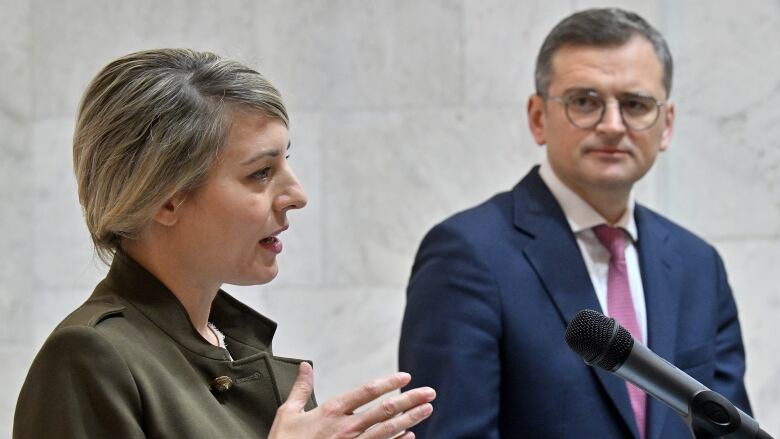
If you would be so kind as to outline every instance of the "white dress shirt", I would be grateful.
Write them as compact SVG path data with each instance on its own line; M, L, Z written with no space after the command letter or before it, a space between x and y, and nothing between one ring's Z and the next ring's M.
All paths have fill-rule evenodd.
M561 207L576 239L603 313L608 315L607 304L607 279L610 256L609 251L601 244L591 228L603 224L607 224L624 229L628 235L625 256L632 299L639 327L642 332L642 343L646 343L647 335L647 326L646 307L636 245L639 238L634 216L635 201L633 191L630 196L627 208L622 217L614 224L610 224L592 207L562 182L554 172L548 162L544 161L540 167L539 174Z

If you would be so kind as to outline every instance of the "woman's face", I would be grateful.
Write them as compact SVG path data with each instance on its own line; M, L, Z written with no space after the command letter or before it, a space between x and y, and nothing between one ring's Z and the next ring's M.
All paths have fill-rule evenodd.
M304 207L307 199L287 160L289 144L288 131L284 124L277 119L249 112L235 112L227 145L215 162L204 185L184 197L178 209L177 222L174 228L181 251L178 256L188 259L194 277L204 276L202 281L246 285L262 284L271 281L278 273L276 257L282 250L282 241L278 235L288 228L287 211Z

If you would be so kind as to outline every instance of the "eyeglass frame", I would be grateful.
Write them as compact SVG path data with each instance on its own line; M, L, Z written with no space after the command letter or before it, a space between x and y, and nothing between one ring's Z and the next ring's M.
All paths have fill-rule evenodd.
M569 105L572 98L576 97L575 93L567 96L553 96L555 95L540 96L545 100L552 100L561 103L564 107L564 111L568 120L574 127L582 129L590 129L595 127L603 121L608 102L614 100L618 102L618 110L623 124L626 128L636 132L640 132L648 130L654 126L660 118L661 112L661 107L666 106L667 101L659 101L653 96L638 94L634 93L629 95L636 97L651 99L656 109L656 115L652 122L645 127L638 129L633 127L626 122L626 118L623 112L622 100L617 98L604 99L601 95L594 91L590 90L582 94L584 94L602 101L601 112L598 118L592 125L586 126L582 126L577 124L573 121L569 111Z

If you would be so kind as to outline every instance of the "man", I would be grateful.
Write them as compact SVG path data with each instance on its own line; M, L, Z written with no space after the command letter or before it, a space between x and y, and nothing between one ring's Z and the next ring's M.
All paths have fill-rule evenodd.
M432 229L422 242L412 271L400 345L400 367L413 375L412 386L430 385L438 391L436 414L413 431L422 439L505 438L691 438L690 432L677 414L612 374L589 367L564 344L567 323L580 309L596 309L612 316L652 350L748 412L750 408L743 382L744 354L736 308L720 257L709 244L654 212L634 202L632 188L669 144L676 110L669 98L673 64L664 38L638 15L617 9L593 9L574 14L557 25L547 37L539 53L536 70L536 92L528 101L529 126L537 144L546 145L546 161L533 169L509 192L498 194L481 205L453 216Z

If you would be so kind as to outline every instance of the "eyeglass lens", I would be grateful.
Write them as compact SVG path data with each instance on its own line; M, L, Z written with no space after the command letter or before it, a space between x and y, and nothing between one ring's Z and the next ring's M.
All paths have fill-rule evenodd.
M606 108L606 102L602 97L594 93L577 93L563 98L567 115L571 123L580 128L591 128L600 123L603 118ZM654 124L660 113L660 106L654 98L635 94L622 96L617 99L623 121L626 126L634 130L645 130Z

